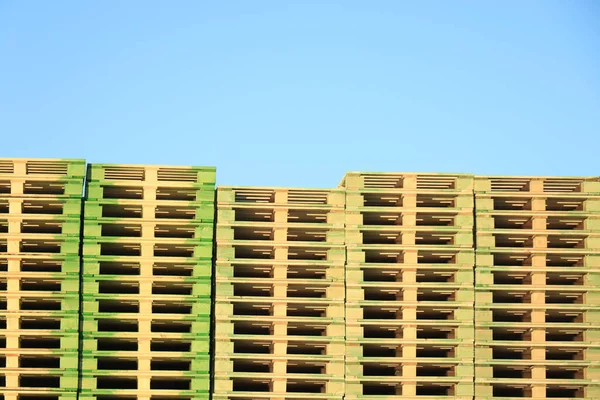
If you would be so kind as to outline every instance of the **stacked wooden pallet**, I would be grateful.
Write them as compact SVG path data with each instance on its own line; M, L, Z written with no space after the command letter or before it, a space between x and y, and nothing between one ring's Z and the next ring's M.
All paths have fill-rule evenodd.
M139 400L162 399L207 399L209 395L209 360L211 296L211 269L214 212L215 169L207 167L171 167L124 165L91 165L88 169L84 217L83 274L83 343L81 399L135 399Z
M0 397L4 400L23 400L44 399L63 400L76 398L78 365L79 267L81 197L86 163L82 160L52 159L0 159Z
M600 233L600 183L597 178L515 177L477 177L475 186L477 239L476 268L476 394L478 399L526 397L538 399L555 398L600 398Z
M469 175L378 173L348 173L340 185L346 189L346 235L347 255L346 278L346 399L418 399L471 399L473 395L473 202L473 177Z
M214 399L342 399L344 394L344 261L344 194L342 190L332 190L220 187L218 191L218 210L216 276L215 380Z

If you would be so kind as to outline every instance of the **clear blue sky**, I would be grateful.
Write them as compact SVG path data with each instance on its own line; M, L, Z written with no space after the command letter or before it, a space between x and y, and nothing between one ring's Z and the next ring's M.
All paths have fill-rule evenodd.
M42 1L0 0L0 157L85 157L89 162L217 165L219 184L334 187L348 170L442 172L467 172L479 174L600 175L600 1L562 1L543 0L520 1L260 1Z

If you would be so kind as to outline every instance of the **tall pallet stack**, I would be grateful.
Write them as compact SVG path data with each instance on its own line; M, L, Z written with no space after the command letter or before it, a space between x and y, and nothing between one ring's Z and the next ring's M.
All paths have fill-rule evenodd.
M348 173L340 185L346 189L346 241L347 245L346 298L347 349L346 354L346 399L435 399L446 398L471 400L473 395L473 269L474 265L473 236L473 179L472 175L376 173Z
M218 191L215 333L215 400L282 399L342 399L344 394L344 261L344 195L342 190L327 190L220 187Z
M96 164L88 167L84 217L83 276L83 347L81 400L135 399L140 400L173 399L200 400L209 397L209 349L212 239L214 219L215 169L211 167L170 167Z
M31 400L35 399L58 400L76 399L77 386L79 303L79 258L81 199L85 169L84 160L50 159L0 159L0 400Z
M554 398L600 398L600 183L597 178L507 177L478 177L475 184L477 239L476 268L476 393L478 399L528 397L539 399Z

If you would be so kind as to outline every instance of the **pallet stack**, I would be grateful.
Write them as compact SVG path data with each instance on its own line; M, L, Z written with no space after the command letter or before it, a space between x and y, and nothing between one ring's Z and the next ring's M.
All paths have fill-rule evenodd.
M344 194L342 190L331 190L219 187L218 195L215 332L215 400L282 399L342 399L344 394L344 264L345 260L344 237Z
M35 399L60 400L75 399L77 387L79 306L80 232L81 199L86 163L82 160L52 159L0 159L0 400L31 400Z
M476 391L478 399L525 397L540 399L553 398L600 398L600 270L600 181L596 178L507 177L478 177L475 184L477 237L476 270Z
M474 264L473 237L473 175L377 173L348 173L340 185L346 189L346 233L347 255L346 280L346 399L441 399L473 399L473 270Z
M200 400L209 397L209 348L211 279L214 217L215 169L211 167L175 167L95 164L88 167L84 219L83 272L83 343L81 400L135 399L140 400L173 399Z

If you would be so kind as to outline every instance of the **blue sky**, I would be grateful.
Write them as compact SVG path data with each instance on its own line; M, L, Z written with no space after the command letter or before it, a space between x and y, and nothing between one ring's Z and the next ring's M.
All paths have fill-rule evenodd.
M89 162L194 165L217 165L219 185L335 187L346 171L467 172L481 174L558 175L600 175L600 1L520 1L228 1L34 1L0 0L0 157L85 157Z

